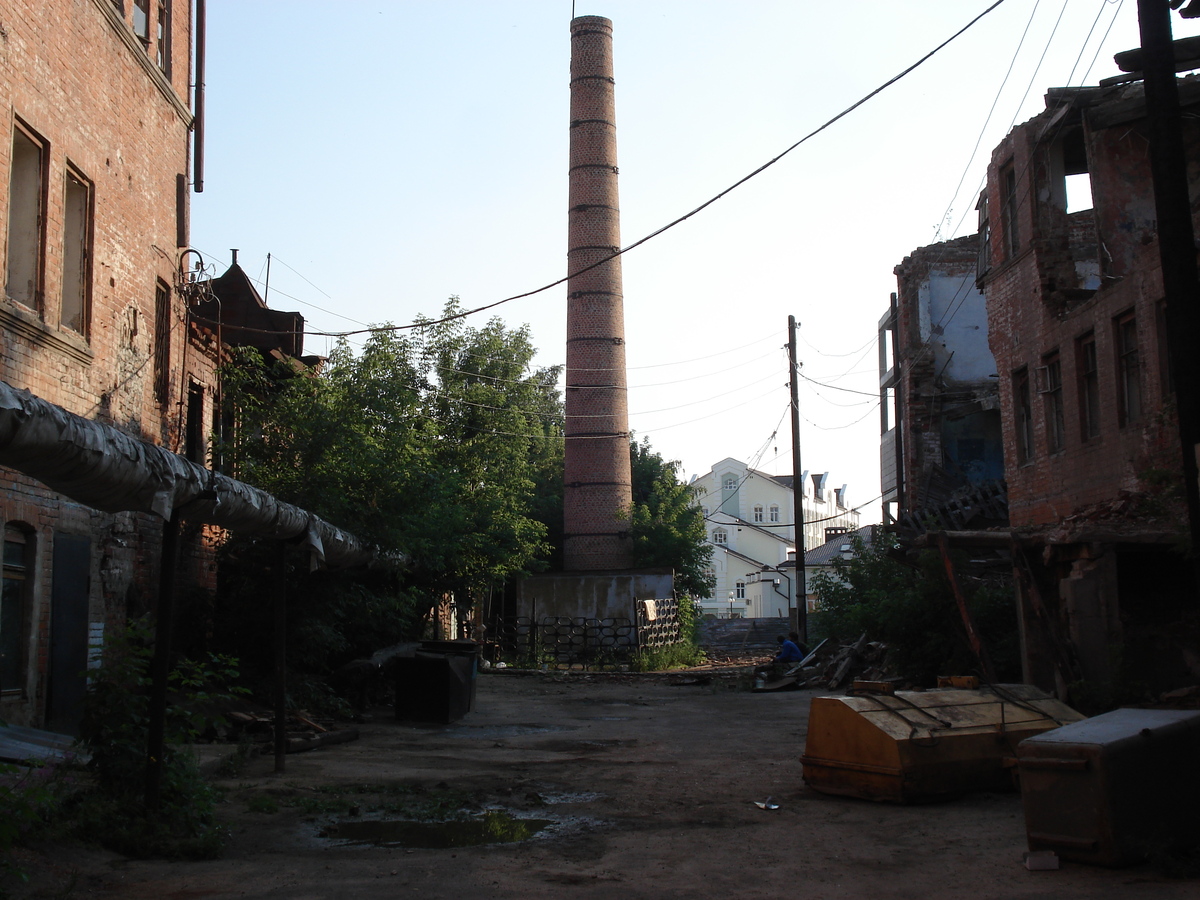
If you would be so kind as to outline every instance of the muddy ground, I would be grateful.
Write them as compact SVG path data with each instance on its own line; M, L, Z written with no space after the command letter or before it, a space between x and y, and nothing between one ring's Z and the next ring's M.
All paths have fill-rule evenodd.
M362 739L287 757L287 774L273 774L271 757L253 757L239 774L218 779L227 794L220 813L232 832L224 858L205 862L130 861L96 849L47 847L24 896L154 898L454 898L774 898L1197 898L1200 880L1172 879L1151 865L1113 871L1064 862L1058 871L1027 871L1022 864L1025 834L1019 794L982 794L934 805L901 807L827 796L805 788L798 759L803 749L811 691L751 694L731 678L703 685L675 685L663 676L568 676L497 674L480 677L477 709L453 726L401 724L381 708L361 727ZM435 817L448 810L506 810L514 816L552 823L528 840L478 846L429 848L346 843L347 828L390 815ZM756 807L771 796L778 810Z

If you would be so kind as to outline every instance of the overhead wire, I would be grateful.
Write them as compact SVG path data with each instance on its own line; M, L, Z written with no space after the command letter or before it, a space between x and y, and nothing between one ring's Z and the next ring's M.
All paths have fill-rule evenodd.
M513 301L538 294L563 284L570 279L607 263L644 244L693 217L776 164L806 142L815 137L917 69L1006 1L996 0L966 24L919 59L814 129L772 158L698 206L630 244L591 264L545 285L477 307L438 318L401 325L393 325L338 332L306 331L305 335L339 337L382 331L400 331L432 326L474 315Z

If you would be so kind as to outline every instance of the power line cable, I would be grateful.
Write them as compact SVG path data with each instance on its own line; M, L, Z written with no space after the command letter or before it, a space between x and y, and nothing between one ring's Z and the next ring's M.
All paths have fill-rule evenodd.
M570 279L600 266L646 243L698 214L777 163L803 144L824 131L914 71L1006 1L996 0L992 4L973 18L965 25L915 62L807 134L780 153L689 212L669 222L656 230L600 260L543 286L498 300L488 304L439 318L420 321L405 325L394 325L339 332L306 331L305 335L340 337L377 331L397 331L423 328L445 323L483 312L513 301L538 294L565 283ZM250 332L257 329L242 329Z

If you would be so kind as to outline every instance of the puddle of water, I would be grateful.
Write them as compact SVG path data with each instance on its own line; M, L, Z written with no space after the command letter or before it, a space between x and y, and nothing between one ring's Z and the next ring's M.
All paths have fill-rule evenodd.
M582 791L578 792L542 793L538 794L546 805L586 803L593 802L601 798L603 795L596 792L589 792Z
M325 836L344 845L371 845L390 848L442 849L525 841L556 822L548 819L518 818L505 812L491 811L472 819L443 822L428 822L405 820L368 820L341 822L327 828Z

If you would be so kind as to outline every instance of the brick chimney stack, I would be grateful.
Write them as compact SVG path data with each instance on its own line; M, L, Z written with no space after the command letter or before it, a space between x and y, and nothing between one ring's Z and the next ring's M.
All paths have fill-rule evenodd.
M624 340L621 262L618 257L568 279L565 416L564 567L568 572L632 568L632 542L628 533L632 498ZM583 16L572 19L568 273L575 273L615 253L620 244L611 20L595 16Z

